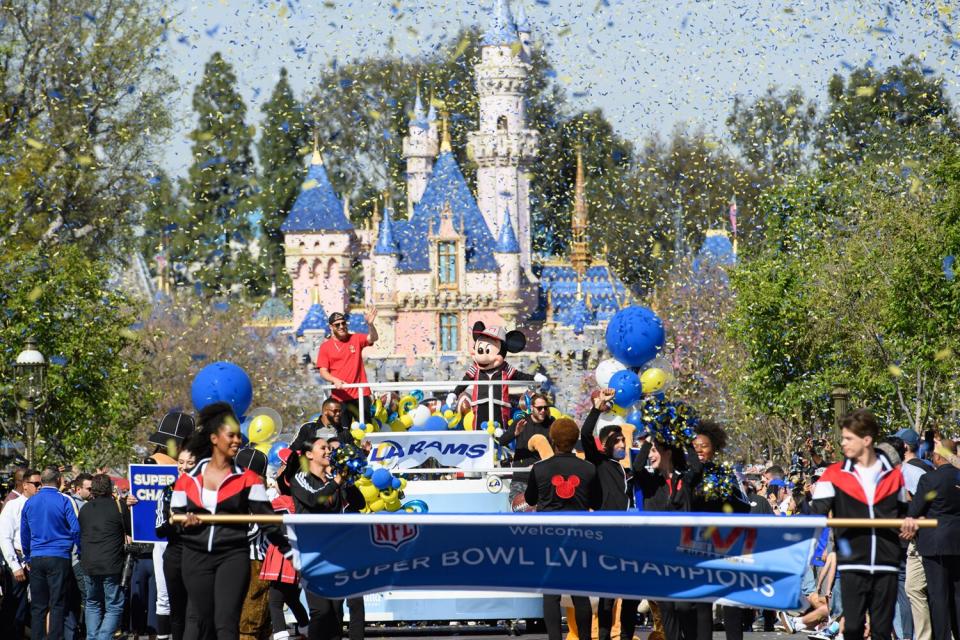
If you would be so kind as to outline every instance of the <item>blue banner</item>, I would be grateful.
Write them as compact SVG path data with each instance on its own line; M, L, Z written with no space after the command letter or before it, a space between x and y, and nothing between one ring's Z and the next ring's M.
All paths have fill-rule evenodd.
M827 519L820 517L789 517L711 514L615 515L567 512L520 514L378 514L292 515L283 517L310 591L336 599L386 590L436 588L479 590L483 589L672 600L705 601L771 609L799 609L801 579L816 540Z
M156 504L164 488L175 481L178 476L177 465L132 464L129 467L129 478L131 494L137 498L138 502L131 509L132 539L136 542L156 542L160 539L155 536L156 513Z

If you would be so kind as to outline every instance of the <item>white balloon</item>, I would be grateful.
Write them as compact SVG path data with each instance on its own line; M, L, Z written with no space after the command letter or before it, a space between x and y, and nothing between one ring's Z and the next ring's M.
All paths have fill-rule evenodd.
M614 358L609 358L599 363L595 371L595 377L597 384L600 388L605 388L609 386L611 378L619 371L626 369L624 365Z
M419 426L424 424L432 416L430 409L424 405L419 405L412 413L413 426Z
M623 417L613 412L605 412L600 414L593 434L598 436L601 429L606 426L611 425L622 425L626 423Z

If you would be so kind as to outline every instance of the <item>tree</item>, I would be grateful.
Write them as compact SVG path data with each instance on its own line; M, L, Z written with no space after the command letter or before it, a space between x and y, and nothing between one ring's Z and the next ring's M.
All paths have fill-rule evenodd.
M814 103L805 101L802 91L796 87L780 95L774 87L769 87L765 95L748 104L739 96L735 97L731 114L727 117L726 124L732 140L757 174L767 183L797 172L804 167L811 156L810 144L816 133L816 107Z
M0 361L0 380L13 381L12 363L28 336L33 336L48 360L47 400L40 413L41 436L36 463L70 463L86 468L128 462L136 428L147 414L154 397L148 382L146 365L129 357L136 348L137 336L130 328L137 319L138 309L108 281L108 271L103 261L90 260L80 246L63 245L52 251L38 247L0 265L4 286L0 292L0 341L5 347L5 355ZM0 416L8 439L22 440L24 434L17 430L14 387L0 386Z
M156 175L148 179L148 189L145 194L141 224L144 233L138 240L138 247L150 266L153 275L157 277L160 263L166 270L168 263L170 237L176 230L180 221L184 220L184 210L175 185L165 172L159 171ZM174 284L177 280L177 274L167 271L163 274Z
M878 74L869 64L853 70L846 80L837 73L830 79L828 91L830 103L820 124L816 143L825 164L832 166L849 161L860 163L871 157L882 159L892 157L907 145L934 135L945 134L955 138L960 130L950 102L944 91L944 79L938 76L931 76L916 57L909 56L900 63Z
M262 242L260 249L260 259L268 277L277 283L282 293L290 290L290 279L284 268L284 255L283 236L280 229L300 190L303 177L303 157L307 149L309 133L302 106L295 100L287 78L287 72L284 67L271 97L262 107L264 117L258 149L262 178L258 202L261 213Z
M78 242L92 253L120 255L129 246L127 230L146 186L144 179L153 149L170 127L168 99L175 85L161 58L161 42L166 28L153 4L144 0L121 2L102 0L66 0L56 3L9 0L0 5L0 147L0 252L21 252L39 243Z
M747 405L806 429L830 424L828 390L839 381L853 390L856 403L872 407L887 424L923 428L956 406L951 384L960 369L955 357L960 331L955 319L960 307L958 283L945 277L944 260L960 251L956 201L941 201L940 193L957 193L957 175L950 170L957 156L957 143L941 138L937 146L906 147L904 160L866 161L857 167L849 165L801 179L769 193L760 207L769 224L769 239L753 259L736 270L732 280L738 297L727 326L747 354L738 391Z
M255 293L263 290L263 278L250 249L253 235L250 217L254 209L255 169L251 152L252 130L245 125L246 107L236 88L236 79L231 66L219 53L214 53L205 66L203 78L194 93L193 106L199 117L198 127L191 133L193 162L189 169L187 181L181 190L188 200L188 209L172 239L173 257L184 265L192 280L200 284L210 293L219 294L244 291Z

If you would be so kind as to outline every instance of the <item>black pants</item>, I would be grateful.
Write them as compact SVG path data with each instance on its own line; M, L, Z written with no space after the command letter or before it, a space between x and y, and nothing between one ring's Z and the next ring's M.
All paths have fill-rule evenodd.
M698 619L696 607L699 603L677 602L658 602L665 636L669 640L696 640L697 636Z
M549 640L562 640L562 619L560 601L561 596L553 594L543 594L543 602L544 622ZM582 596L572 596L578 633L580 640L590 640L592 628L592 608L588 597Z
M191 627L207 627L206 620L201 620L195 612L191 612L182 569L182 558L183 546L178 543L168 544L163 554L163 572L167 587L170 610L169 617L170 633L173 640L183 640L188 619ZM201 632L199 637L205 637L205 632Z
M863 640L867 613L870 615L871 640L891 640L898 585L898 575L896 571L888 572L869 573L856 571L844 571L841 575L841 598L844 616L844 640Z
M23 632L30 618L30 610L28 598L28 581L18 582L9 568L3 567L3 597L0 601L0 629L8 630L12 638L19 640L23 637Z
M364 412L366 416L364 420L360 420L356 417L359 415L359 400L352 400L341 403L341 431L350 432L354 420L365 424L369 420L372 415L372 396L365 396L364 401Z
M620 618L620 640L633 640L635 630L637 623L637 612L640 604L639 600L622 599L621 603ZM600 630L601 635L604 632ZM598 627L602 625L598 624Z
M952 631L954 636L960 638L960 569L960 556L952 555L950 556L923 556L922 560L927 582L927 589L930 596L929 601L933 640L950 640Z
M598 604L597 616L598 620L598 640L610 640L611 630L613 618L613 612L615 605L616 599L608 598L600 598Z
M289 607L296 619L298 626L306 627L309 623L309 617L300 600L300 588L298 584L285 583L278 581L271 581L268 597L268 602L271 620L272 631L274 634L287 630L283 608L285 604Z
M307 590L306 597L310 618L308 636L308 640L340 640L342 636L342 600L334 600L317 595Z
M350 615L350 620L348 626L348 635L350 640L363 640L365 629L365 605L362 596L357 598L350 598L346 600L346 604L349 609ZM339 613L339 617L342 625L343 613L343 607L344 601L340 600L338 605Z
M743 640L744 609L739 607L729 606L722 606L722 617L726 640Z
M183 578L190 604L201 620L212 621L218 640L237 640L239 636L239 624L242 607L249 583L250 571L249 548L245 547L207 553L184 547L182 555ZM201 639L201 630L189 624L184 636L189 640Z
M31 601L31 640L61 640L63 636L65 608L69 579L72 575L72 567L70 558L50 557L32 557L29 575L29 581ZM50 633L46 634L47 616L48 610Z

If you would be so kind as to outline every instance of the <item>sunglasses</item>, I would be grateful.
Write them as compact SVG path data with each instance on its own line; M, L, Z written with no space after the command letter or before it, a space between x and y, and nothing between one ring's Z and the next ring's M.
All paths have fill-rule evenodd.
M36 488L40 488L43 484L40 482L33 482L25 481L24 484L27 484L32 485Z
M340 327L344 327L348 324L344 321L340 321L332 324L331 326L335 328Z
M532 408L539 411L543 411L548 409L549 407L548 405L544 405L540 406L534 405Z

